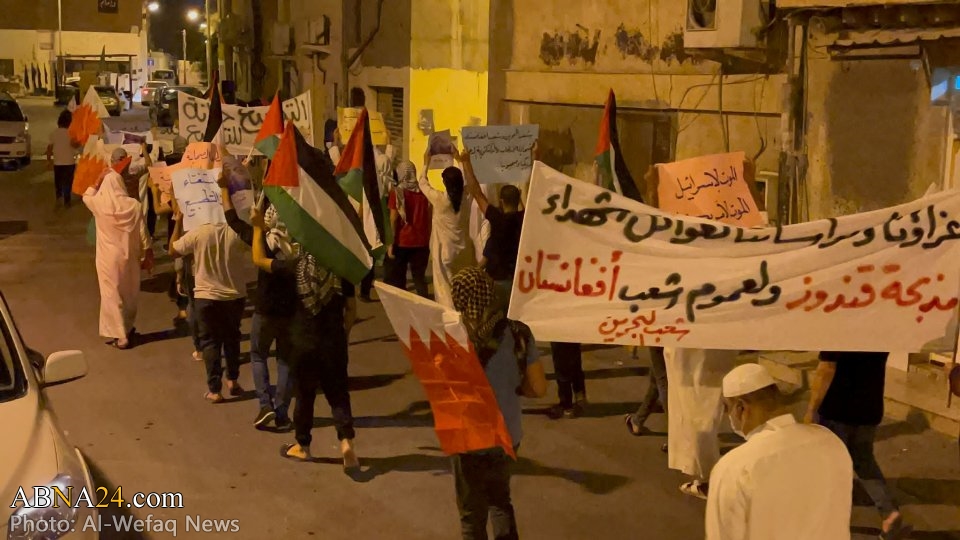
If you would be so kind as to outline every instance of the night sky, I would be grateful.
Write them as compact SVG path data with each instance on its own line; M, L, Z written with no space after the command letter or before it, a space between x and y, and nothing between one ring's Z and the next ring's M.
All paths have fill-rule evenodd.
M193 22L187 20L186 14L189 9L194 7L198 9L202 18L204 11L204 0L158 0L161 9L157 12L150 14L150 38L152 50L162 50L173 55L178 58L182 55L182 43L181 30L187 28L187 60L198 61L205 59L205 47L204 42L205 30L199 30L199 21ZM215 0L211 0L211 5L216 5Z

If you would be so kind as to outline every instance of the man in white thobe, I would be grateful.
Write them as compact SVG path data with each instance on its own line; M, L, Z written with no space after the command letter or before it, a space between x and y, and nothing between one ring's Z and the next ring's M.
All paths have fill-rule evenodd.
M757 364L745 364L731 371L723 380L724 406L734 431L745 437L746 443L726 454L717 464L710 477L706 516L706 540L849 540L853 475L852 461L844 445L837 436L822 426L800 424L784 409L782 396L768 370Z
M708 491L708 479L714 466L720 458L718 435L723 419L721 385L724 375L734 368L738 351L665 348L664 353L668 382L668 466L694 478L679 487L683 493L705 499Z
M137 303L140 286L140 272L142 259L152 266L152 255L151 244L142 215L139 201L129 196L121 174L110 168L96 186L88 188L83 197L84 204L89 208L95 218L96 234L96 264L101 300L100 304L99 333L120 349L129 348L137 311ZM115 150L111 156L111 165L116 165L128 157L122 148Z

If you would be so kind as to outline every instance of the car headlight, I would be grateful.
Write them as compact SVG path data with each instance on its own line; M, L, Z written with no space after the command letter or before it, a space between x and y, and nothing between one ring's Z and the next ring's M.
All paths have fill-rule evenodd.
M11 516L8 523L9 527L8 540L56 540L71 532L78 520L78 509L73 500L67 503L61 500L54 490L58 488L64 496L83 488L83 483L77 483L69 475L61 474L47 485L49 496L45 501L38 496L29 502L29 506L25 505L17 509Z
M27 134L28 133L24 132L16 136L15 141L15 142L20 143L25 143L27 140Z

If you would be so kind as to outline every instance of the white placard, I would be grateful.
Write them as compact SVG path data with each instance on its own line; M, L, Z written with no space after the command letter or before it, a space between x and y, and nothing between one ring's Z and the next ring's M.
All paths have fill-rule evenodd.
M520 125L516 126L464 126L461 132L464 148L470 151L473 168L480 183L516 183L529 181L533 162L532 149L539 135L539 125Z
M217 179L220 175L221 169L184 168L172 172L170 176L175 196L180 209L184 216L183 221L184 230L189 231L206 224L227 223L222 204L221 190L217 183Z

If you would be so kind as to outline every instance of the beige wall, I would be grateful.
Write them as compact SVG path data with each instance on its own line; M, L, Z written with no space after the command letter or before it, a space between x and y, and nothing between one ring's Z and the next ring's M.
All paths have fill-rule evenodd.
M906 202L921 197L931 184L941 185L946 141L946 108L931 106L929 86L922 70L914 70L909 60L867 60L839 62L820 57L810 61L808 106L809 112L807 193L810 201L810 218L815 219L871 210Z
M96 0L62 0L63 30L101 32L116 32L125 33L130 32L131 26L141 26L141 5L139 1L122 0L118 1L118 14L98 13ZM15 2L11 0L4 0L0 5L0 29L58 29L58 0L32 0L25 2Z

